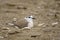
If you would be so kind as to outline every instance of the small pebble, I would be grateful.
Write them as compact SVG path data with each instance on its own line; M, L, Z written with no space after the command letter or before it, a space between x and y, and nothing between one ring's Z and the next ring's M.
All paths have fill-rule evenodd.
M58 24L58 22L54 22L54 23L51 24L54 25Z
M45 24L46 23L40 23L42 24L38 24L38 26L41 26Z
M2 36L0 36L0 38L5 38Z
M17 18L13 18L13 21L17 21Z
M9 28L8 27L4 27L1 29L5 30L9 30Z

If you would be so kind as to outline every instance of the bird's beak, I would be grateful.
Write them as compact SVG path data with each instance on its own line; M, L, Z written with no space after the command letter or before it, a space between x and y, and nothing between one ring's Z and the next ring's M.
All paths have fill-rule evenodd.
M36 18L31 18L34 19Z

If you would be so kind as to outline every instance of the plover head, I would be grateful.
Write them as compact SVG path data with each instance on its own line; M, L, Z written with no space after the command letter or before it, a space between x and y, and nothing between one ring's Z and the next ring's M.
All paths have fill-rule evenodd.
M32 15L24 18L27 22L33 22L33 19L35 19Z

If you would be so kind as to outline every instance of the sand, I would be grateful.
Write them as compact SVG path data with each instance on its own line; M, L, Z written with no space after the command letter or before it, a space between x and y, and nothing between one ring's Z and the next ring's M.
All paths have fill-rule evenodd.
M0 0L0 40L60 40L60 0ZM34 27L31 29L22 29L24 30L20 29L17 29L14 27L7 25L6 23L13 21L13 18L17 18L17 20L21 20L25 17L29 15L33 15L36 19L34 21Z

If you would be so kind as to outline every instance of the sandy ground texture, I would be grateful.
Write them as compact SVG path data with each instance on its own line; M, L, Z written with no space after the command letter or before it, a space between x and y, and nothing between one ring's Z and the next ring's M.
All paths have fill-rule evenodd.
M60 0L0 0L0 40L60 40ZM30 30L28 29L21 30L20 28L20 30L15 28L16 27L12 27L6 24L8 22L10 22L14 19L12 18L17 18L19 20L23 19L26 15L27 17L29 15L33 15L36 19L34 21L34 27L31 29Z

